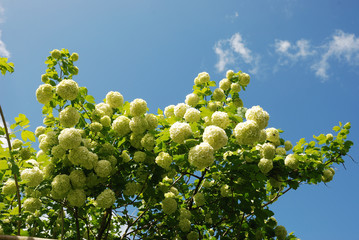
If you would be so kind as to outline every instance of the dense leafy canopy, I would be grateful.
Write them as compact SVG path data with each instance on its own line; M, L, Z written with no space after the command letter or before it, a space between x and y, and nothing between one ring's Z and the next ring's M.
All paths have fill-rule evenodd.
M86 88L73 81L79 70L73 63L78 60L78 55L64 50L53 50L45 62L48 68L41 78L43 83L36 92L37 100L43 104L44 126L38 127L34 133L28 130L29 120L22 113L17 117L7 138L12 141L10 146L0 148L0 174L2 191L0 195L0 224L2 233L70 239L177 239L297 239L294 235L277 223L270 208L271 204L291 189L295 190L302 184L314 184L331 181L334 175L333 164L344 163L344 159L353 143L346 139L350 128L350 123L333 127L333 133L317 135L312 142L301 138L293 148L292 143L281 138L282 130L268 127L270 115L259 106L244 108L240 95L241 91L245 91L250 81L248 73L228 71L218 88L207 72L200 73L194 80L193 92L187 95L185 102L169 106L155 114L149 114L146 101L141 98L127 102L119 92L109 92L103 102L97 104ZM0 135L7 135L8 129L0 128ZM36 137L39 143L39 152L34 147Z

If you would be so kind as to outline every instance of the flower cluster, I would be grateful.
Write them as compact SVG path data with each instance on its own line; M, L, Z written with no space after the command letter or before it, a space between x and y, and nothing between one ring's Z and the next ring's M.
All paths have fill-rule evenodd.
M140 185L138 183L134 182L130 182L125 185L124 195L131 196L132 196L139 193L141 189Z
M287 234L286 228L285 227L280 225L281 226L278 226L274 229L275 233L276 236L278 240L284 240L286 238Z
M194 201L197 206L203 206L205 203L205 199L204 194L199 192L200 193L196 193L193 197Z
M106 103L110 105L112 109L113 108L118 108L122 106L123 104L123 99L124 101L122 94L118 92L111 91L107 93L106 98Z
M231 86L231 84L232 84L230 80L226 78L222 79L219 83L219 88L223 90L224 91L229 90Z
M273 159L275 155L276 151L276 149L274 145L270 143L265 143L259 147L261 147L260 152L262 157L268 159Z
M188 122L198 122L200 119L200 111L194 108L188 108L185 113L184 115L184 119Z
M260 134L260 130L256 122L251 120L249 120L245 122L238 123L234 130L234 134L239 144L250 145L251 145L258 141L259 139Z
M147 129L150 130L156 129L158 125L158 120L156 116L157 115L151 114L145 114L145 119L147 122Z
M62 130L58 137L59 143L60 146L65 149L72 149L77 147L81 145L82 139L81 134L77 129L73 128L67 128Z
M23 142L22 141L18 139L14 139L11 143L11 145L13 149L17 149L21 147L23 144Z
M41 201L37 198L31 198L33 197L29 198L28 198L24 201L23 206L24 210L27 211L34 213L36 210L40 209L42 205Z
M64 174L60 174L60 175L55 176L51 184L52 188L52 193L51 191L52 196L56 199L61 199L65 197L70 190L71 189L70 178L68 175Z
M101 117L106 116L107 116L111 117L113 113L113 111L110 105L106 103L98 103L100 104L96 104L95 109Z
M332 168L328 168L330 169L325 169L323 172L322 178L323 182L328 182L332 180L334 176L335 172L336 171Z
M67 199L69 202L71 206L80 207L84 205L86 201L86 195L84 190L82 189L76 189L72 190L72 188L67 195Z
M37 167L33 167L35 168L28 168L21 171L21 179L24 180L26 185L30 187L35 187L39 185L43 180L43 172Z
M189 219L185 218L180 218L179 224L178 224L181 230L181 231L185 232L189 232L191 228L191 223Z
M228 138L225 131L221 128L217 126L212 125L207 127L206 127L203 134L203 141L208 143L215 151L218 150L226 145L228 141Z
M194 83L197 85L206 83L210 81L210 77L208 73L206 72L202 72L198 74L198 76L194 79Z
M2 189L2 193L6 195L11 195L15 193L16 193L16 185L14 179L8 179L4 184L3 188Z
M66 100L71 100L71 101L77 98L77 97L79 90L78 84L74 81L70 79L63 79L56 87L56 93L62 98Z
M189 124L187 123L175 122L170 128L170 136L172 140L173 141L180 144L183 144L185 140L189 138L192 134L192 130Z
M198 95L193 93L189 94L186 96L185 103L190 106L193 107L197 106L199 99Z
M297 169L299 165L299 162L296 156L297 155L291 154L290 154L286 156L285 161L284 160L285 165L294 170L295 169Z
M63 110L60 112L59 117L60 123L63 127L67 128L75 126L78 122L80 118L80 114L78 112L76 108L70 106L68 107L67 107Z
M100 160L95 164L94 169L96 173L99 177L108 177L110 174L112 170L112 168L111 163L107 160Z
M145 100L141 99L134 99L130 104L130 115L136 117L136 116L140 116L145 114L147 110L147 102Z
M275 145L277 146L280 145L279 131L277 129L273 128L267 128L266 130L267 140L271 142Z
M232 192L230 188L227 184L223 185L222 185L220 189L220 192L222 197L230 197L232 194Z
M169 118L169 117L174 116L174 111L175 105L170 105L166 107L165 108L164 112L165 116Z
M258 166L259 168L262 173L266 174L273 169L273 161L269 159L263 158L259 160Z
M96 199L95 203L98 207L103 208L110 208L115 202L116 201L115 194L112 190L108 189L105 189Z
M181 103L177 104L174 108L174 115L179 118L183 118L186 112L189 107L187 104L183 103Z
M129 123L129 126L132 132L136 134L140 134L144 133L147 130L148 126L147 122L145 118L146 117L141 116L137 116L132 118Z
M177 208L177 203L175 199L173 198L165 198L162 202L162 204L161 202L163 212L170 215L171 214L175 212Z
M76 169L71 172L69 176L72 187L76 189L84 188L86 184L86 177L83 171L79 169Z
M189 163L194 166L199 170L200 170L211 165L214 161L214 150L211 145L206 142L202 142L202 143L190 149L189 153L188 158Z
M265 129L263 128L267 127L269 118L269 114L265 111L259 106L253 106L253 107L247 110L245 114L246 119L255 121L260 129Z
M53 96L53 92L52 91L53 89L51 85L49 84L41 84L36 91L36 95L37 101L43 104L47 104L48 103L52 100Z
M112 128L116 134L120 136L121 137L127 134L131 131L129 124L130 123L130 119L125 116L120 116L116 118L112 124Z
M164 152L160 152L158 156L157 156L155 160L156 164L165 169L169 169L169 165L170 166L172 162L172 158L169 154Z
M143 148L149 151L153 150L153 149L155 145L155 140L154 136L150 133L147 133L141 140L141 144Z
M225 112L217 111L213 113L211 117L211 122L212 124L222 128L222 129L226 129L230 123L230 120L228 114Z

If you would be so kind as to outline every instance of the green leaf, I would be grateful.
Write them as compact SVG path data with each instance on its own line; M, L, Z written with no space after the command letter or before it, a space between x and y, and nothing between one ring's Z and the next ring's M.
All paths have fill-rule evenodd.
M22 140L25 142L28 140L29 140L33 142L37 141L36 140L35 135L33 132L27 130L23 130L21 133Z
M15 117L15 119L16 123L17 123L21 126L23 127L24 126L28 125L30 121L27 119L26 115L20 113L18 117Z
M95 103L95 98L93 96L89 95L88 94L85 98L86 101L90 103Z
M8 169L8 164L6 160L0 160L0 170L4 170Z
M333 129L336 133L337 132L340 130L340 127L338 126L334 126Z

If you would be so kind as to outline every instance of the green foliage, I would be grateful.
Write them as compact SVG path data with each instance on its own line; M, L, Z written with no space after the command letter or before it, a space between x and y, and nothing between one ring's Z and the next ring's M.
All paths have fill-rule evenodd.
M79 56L64 49L52 51L46 61L47 69L42 78L43 84L51 84L50 92L37 92L37 96L43 101L44 126L38 127L34 133L28 130L29 120L22 114L15 118L15 123L11 125L11 140L20 135L24 143L16 149L0 148L0 176L2 189L9 187L11 179L18 178L17 190L21 193L21 208L18 200L20 196L16 194L0 194L0 222L6 234L71 239L191 239L198 236L203 239L297 239L292 233L287 234L284 226L278 226L270 207L276 200L290 190L294 190L304 184L316 184L330 181L334 175L333 164L344 163L344 159L353 143L347 139L351 123L333 127L337 135L330 134L314 136L315 141L308 142L303 138L294 146L280 137L281 129L267 128L269 116L261 107L244 108L238 92L247 88L250 75L240 72L227 71L227 86L214 89L217 82L210 80L208 73L201 73L196 77L192 92L196 95L191 101L192 113L199 115L199 121L185 122L190 106L181 104L157 110L157 115L141 114L147 107L144 100L124 101L119 93L108 93L104 101L96 104L94 97L88 94L87 88L78 86L66 80L74 78L78 71L74 63ZM34 150L35 135L38 139L40 151ZM57 92L60 84L66 94ZM6 135L5 130L1 127L0 135ZM39 199L42 207L35 209ZM207 128L216 124L218 128ZM70 100L64 98L75 95Z
M10 73L14 72L14 64L10 62L8 62L8 59L4 57L0 57L0 68L1 74L5 75L7 71L8 72Z

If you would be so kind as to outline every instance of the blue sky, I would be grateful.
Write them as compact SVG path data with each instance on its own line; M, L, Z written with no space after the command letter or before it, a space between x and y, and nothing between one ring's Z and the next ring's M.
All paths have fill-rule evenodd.
M350 154L359 162L359 115L358 111L359 97L359 1L305 0L262 0L224 1L202 0L194 1L136 0L78 1L0 0L0 55L9 57L15 64L15 73L1 78L0 101L9 123L20 113L27 115L31 122L32 131L42 123L41 104L36 101L35 91L41 83L40 78L46 68L44 61L53 48L66 48L79 54L79 75L74 78L81 86L86 86L98 102L104 99L107 91L120 91L128 102L136 98L145 98L151 111L184 101L186 95L191 92L194 77L200 72L205 71L217 82L223 78L227 69L240 70L251 74L251 84L241 96L247 108L258 104L271 114L269 126L284 129L283 137L294 143L303 137L310 141L313 134L329 133L339 121L352 123L350 138L355 144ZM357 233L359 166L347 158L346 170L341 166L336 166L336 174L332 183L315 186L304 186L278 200L273 206L278 222L302 239L358 239Z

